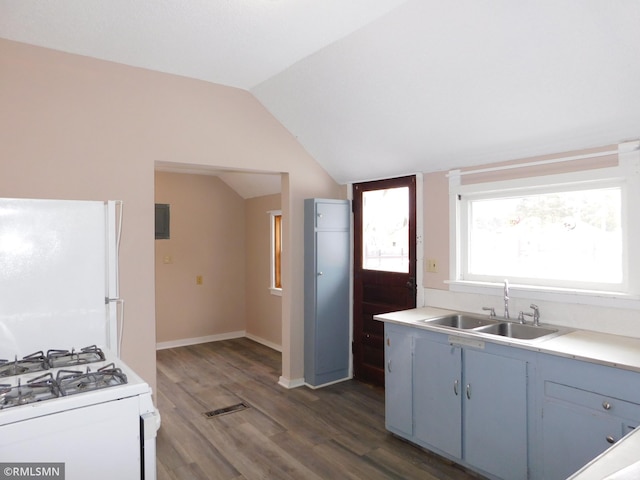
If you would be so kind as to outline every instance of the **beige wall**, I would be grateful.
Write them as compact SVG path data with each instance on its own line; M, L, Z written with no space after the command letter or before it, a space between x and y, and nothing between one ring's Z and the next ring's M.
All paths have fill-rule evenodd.
M121 199L125 205L120 265L121 293L127 303L122 357L155 388L154 197L154 168L157 161L284 173L282 208L284 216L284 238L283 281L288 287L282 296L283 320L283 384L303 380L303 199L309 197L343 198L344 192L306 152L289 132L248 92L209 83L64 53L0 39L0 195L19 197L81 199Z
M444 282L449 279L449 195L448 191L449 185L445 172L423 174L423 213L424 263L433 258L436 262L438 272L433 273L427 271L426 265L423 266L423 283L426 288L448 289Z
M270 217L267 212L281 209L281 194L266 196L252 198L245 201L246 260L245 264L246 320L246 332L249 337L277 349L281 349L282 341L282 297L270 294L270 260L271 256L270 245Z
M156 342L178 343L182 341L226 334L245 330L245 204L243 199L225 183L215 176L155 172L155 202L170 204L171 239L155 240L155 278ZM202 276L203 281L201 285L196 284L196 276Z

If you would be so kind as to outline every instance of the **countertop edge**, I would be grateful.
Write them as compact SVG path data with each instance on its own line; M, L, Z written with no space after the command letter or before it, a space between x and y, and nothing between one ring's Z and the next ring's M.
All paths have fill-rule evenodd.
M431 307L419 307L419 308L374 315L374 320L445 334L450 336L480 340L490 343L508 346L613 367L640 373L640 339L633 337L627 337L549 324L542 326L558 328L567 332L553 337L530 341L522 341L441 326L429 324L428 320L455 313L467 313L478 317L478 313L474 313ZM620 344L624 344L627 348L623 349L618 348ZM594 354L595 350L599 350L599 354ZM627 358L623 358L626 352Z

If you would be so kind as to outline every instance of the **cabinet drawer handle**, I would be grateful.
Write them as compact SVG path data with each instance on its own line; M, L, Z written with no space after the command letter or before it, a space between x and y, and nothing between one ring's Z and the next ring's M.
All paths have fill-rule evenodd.
M456 380L454 382L454 388L453 388L455 396L458 396L459 392L458 390L459 382L460 381Z
M321 271L320 270L317 274L317 276L323 276L323 272Z
M606 441L611 444L615 443L615 440L613 436L609 435L606 437Z
M388 367L387 365L388 372L391 372L391 360L388 361Z
M612 406L608 401L604 401L602 404L602 407L606 410L610 410Z
M467 384L466 387L466 395L469 400L471 397L470 384Z

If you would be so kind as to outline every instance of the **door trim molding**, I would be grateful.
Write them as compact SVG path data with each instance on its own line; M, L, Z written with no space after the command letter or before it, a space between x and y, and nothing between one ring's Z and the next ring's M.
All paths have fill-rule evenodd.
M424 262L425 255L424 248L424 177L422 173L414 173L405 175L366 181L351 182L347 183L347 197L351 202L352 206L351 225L351 246L350 289L349 295L350 299L350 340L352 347L349 370L351 375L355 376L355 354L362 355L362 347L356 344L355 332L356 320L355 315L356 311L355 307L356 293L355 289L356 271L355 258L356 254L355 241L356 232L354 206L356 197L355 186L388 181L392 184L394 180L412 177L414 199L415 203L414 207L415 221L414 229L415 263L413 274L413 280L415 284L415 307L423 306L425 301L424 280L425 267ZM367 186L363 186L363 191L368 190ZM358 372L361 377L363 372Z
M416 280L417 287L416 298L416 307L420 307L425 306L424 279L424 260L425 256L424 247L424 182L422 173L416 173L416 186L415 190L416 198Z

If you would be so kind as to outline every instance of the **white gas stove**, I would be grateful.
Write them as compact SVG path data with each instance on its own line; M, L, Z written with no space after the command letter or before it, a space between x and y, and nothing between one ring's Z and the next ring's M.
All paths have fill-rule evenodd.
M0 360L0 462L46 462L65 463L65 479L155 479L155 437L159 419L152 402L150 387L124 363L108 351L91 345L78 351L51 350L9 360ZM105 452L113 460L105 461Z

